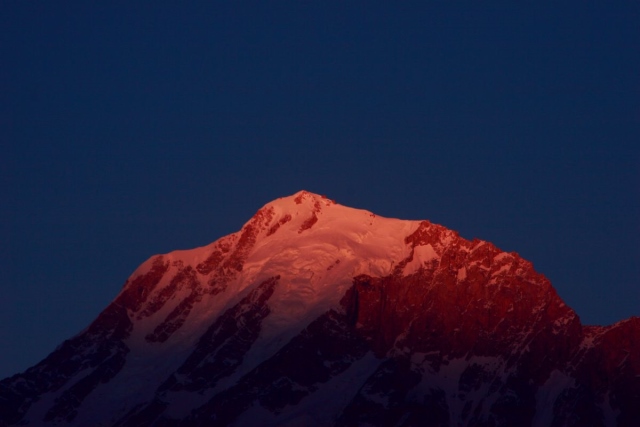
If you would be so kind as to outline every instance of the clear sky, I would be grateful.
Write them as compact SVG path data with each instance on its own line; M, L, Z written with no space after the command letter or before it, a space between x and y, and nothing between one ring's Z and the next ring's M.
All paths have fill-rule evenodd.
M36 364L65 339L81 331L114 298L131 272L150 255L204 245L241 227L265 202L305 189L383 216L430 220L454 229L467 238L479 237L531 260L587 324L608 324L640 313L640 9L638 1L494 2L489 6L475 2L200 2L200 6L136 5L112 1L100 6L79 2L13 1L0 6L0 187L3 196L0 205L0 378Z

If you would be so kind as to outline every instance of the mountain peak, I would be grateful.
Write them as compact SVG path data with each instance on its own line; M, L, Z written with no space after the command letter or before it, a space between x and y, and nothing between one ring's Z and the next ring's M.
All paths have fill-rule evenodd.
M462 239L456 232L431 222L384 218L367 211L345 207L315 193L302 191L266 204L238 231L201 248L154 256L137 269L114 300L85 331L66 341L44 360L26 372L0 382L0 425L169 425L173 426L288 425L425 425L442 426L575 425L575 419L594 420L594 425L632 425L640 416L640 347L638 318L607 327L583 327L576 313L564 304L547 279L516 253L506 253L487 241Z
M304 218L300 226L299 233L309 229L318 221L318 217L325 208L336 205L335 201L330 200L324 196L319 195L303 190L287 197L279 198L265 205L258 213L274 217L275 222L271 227L275 227L270 234L272 234L279 228L278 224L282 225L290 220ZM344 212L345 207L341 206ZM300 221L293 221L297 224Z
M305 190L301 190L292 195L278 198L266 204L265 207L269 206L286 210L291 209L293 205L305 207L312 209L322 209L322 206L336 205L335 201L329 199L325 196L316 194Z

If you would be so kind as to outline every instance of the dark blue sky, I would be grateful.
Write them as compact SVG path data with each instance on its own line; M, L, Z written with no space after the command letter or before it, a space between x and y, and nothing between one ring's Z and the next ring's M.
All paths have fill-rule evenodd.
M263 203L304 189L323 194L345 205L367 209L383 216L436 221L470 238L478 237L530 259L586 323L607 324L640 313L640 6L639 2L494 3L490 6L461 2L349 2L238 2L204 6L146 6L112 2L105 6L40 2L4 2L0 15L0 189L0 273L0 378L24 369L46 356L55 346L84 328L115 296L134 268L153 254L203 245L238 229Z

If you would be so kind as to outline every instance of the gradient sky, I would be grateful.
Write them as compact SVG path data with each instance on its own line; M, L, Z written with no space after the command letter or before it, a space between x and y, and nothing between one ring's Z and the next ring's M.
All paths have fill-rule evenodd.
M494 2L489 6L468 2L214 2L216 6L136 5L109 1L107 5L14 1L0 6L0 182L2 193L0 208L0 378L36 364L64 340L84 329L115 296L133 269L153 254L200 246L239 229L264 203L305 189L383 216L430 220L454 229L467 238L479 237L531 260L587 324L609 324L640 312L640 5L637 1L603 2Z

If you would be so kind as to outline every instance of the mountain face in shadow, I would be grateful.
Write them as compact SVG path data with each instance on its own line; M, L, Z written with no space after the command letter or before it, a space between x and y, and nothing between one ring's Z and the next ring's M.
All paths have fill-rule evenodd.
M48 426L635 426L640 421L640 319L632 318L607 327L582 325L574 311L563 303L547 279L516 253L506 253L486 241L463 239L455 232L434 223L383 218L366 211L344 207L324 197L303 191L265 205L238 231L204 247L151 257L134 272L115 299L86 330L66 341L38 365L0 382L0 426L19 425Z

